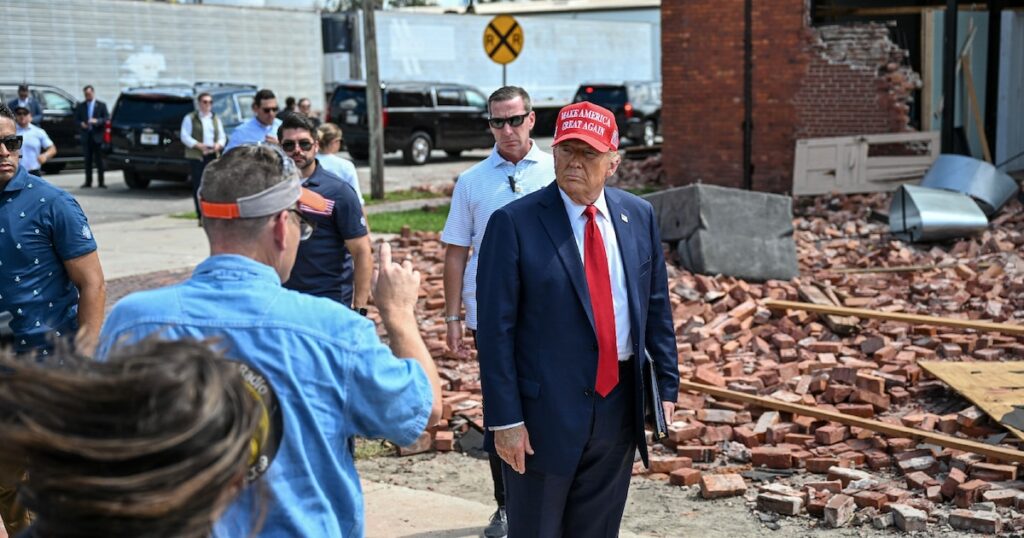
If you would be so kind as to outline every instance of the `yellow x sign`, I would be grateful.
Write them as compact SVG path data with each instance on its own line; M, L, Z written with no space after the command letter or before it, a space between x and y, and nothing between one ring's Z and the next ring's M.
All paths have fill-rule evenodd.
M503 65L510 63L516 59L522 50L524 42L524 36L522 28L513 17L506 15L499 15L490 21L484 32L483 38L484 52L495 62Z

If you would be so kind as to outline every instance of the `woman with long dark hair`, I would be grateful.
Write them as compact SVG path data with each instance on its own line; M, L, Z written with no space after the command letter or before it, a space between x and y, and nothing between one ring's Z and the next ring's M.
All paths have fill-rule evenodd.
M255 460L259 459L266 437L267 413L251 382L250 370L217 355L202 343L191 341L167 342L151 341L120 350L103 363L65 354L59 366L0 357L0 466L26 469L17 498L33 516L32 525L18 537L205 537L214 522L241 490Z

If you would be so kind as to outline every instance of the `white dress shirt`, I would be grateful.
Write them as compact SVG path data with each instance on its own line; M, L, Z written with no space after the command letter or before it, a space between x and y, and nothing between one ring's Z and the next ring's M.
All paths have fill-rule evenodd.
M223 129L222 122L217 122L217 128L215 133L212 113L204 115L200 111L199 116L202 127L203 137L202 144L211 150L216 142L223 147L226 143L227 138ZM193 138L192 134L192 113L184 115L180 130L180 139L187 148L192 148L200 142Z
M609 273L614 311L618 356L620 361L628 360L632 354L630 323L626 282L623 264L615 230L609 211L603 189L598 199L593 203L597 210L595 217L604 245L609 266ZM577 204L570 199L566 193L558 188L566 209L581 259L585 265L584 243L587 218L584 212L587 206Z

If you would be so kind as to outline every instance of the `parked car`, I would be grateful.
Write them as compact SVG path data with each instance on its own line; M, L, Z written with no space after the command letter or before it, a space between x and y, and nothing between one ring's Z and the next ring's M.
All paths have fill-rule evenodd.
M661 132L661 82L627 82L619 84L595 83L582 84L578 89L572 102L588 101L609 109L615 115L620 137L624 138L623 145L638 145L651 146L655 144L656 138Z
M126 89L121 93L113 109L106 133L109 150L104 161L109 169L121 169L128 188L145 189L152 179L187 181L190 167L185 157L185 146L180 140L180 129L183 117L197 109L196 98L199 93L209 92L213 99L213 111L219 118L228 136L241 123L252 116L251 106L256 90L256 86L240 84L201 82L194 85L166 85Z
M58 149L56 157L42 166L43 171L47 173L58 173L70 163L82 163L83 157L79 136L79 130L73 118L73 113L77 100L68 92L56 86L28 83L31 96L43 107L43 117L33 120L45 130ZM0 82L0 98L5 104L18 97L17 88L23 82Z
M382 100L384 132L384 153L401 151L406 164L422 165L428 162L433 149L444 150L449 156L456 157L464 150L493 147L494 141L486 122L488 112L486 97L477 89L469 85L434 82L392 82L382 84ZM367 160L369 152L369 141L365 81L353 81L340 84L333 92L328 109L328 121L333 121L341 127L348 152L355 159Z

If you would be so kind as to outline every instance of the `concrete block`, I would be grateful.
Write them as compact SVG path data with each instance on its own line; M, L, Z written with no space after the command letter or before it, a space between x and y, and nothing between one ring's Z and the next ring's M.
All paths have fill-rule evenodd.
M956 509L951 511L948 518L948 522L951 527L958 530L972 531L988 534L999 534L1002 530L1002 520L998 513L993 512L975 511L960 509Z
M789 279L799 275L792 225L792 199L787 196L700 184L696 184L653 193L644 197L653 205L663 241L678 242L678 251L685 267L692 272L707 274L723 274L750 280Z
M803 500L798 497L769 493L760 493L756 499L757 505L757 509L764 512L771 512L789 516L794 516L800 514L803 506Z
M895 526L899 529L905 532L915 532L927 530L927 519L928 515L923 511L904 504L889 504L890 511L893 515L893 521Z

